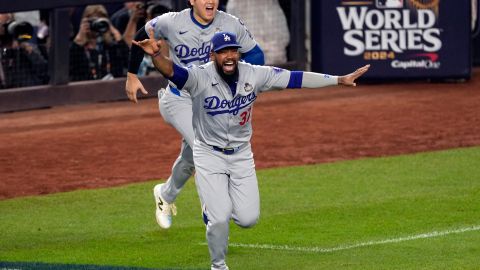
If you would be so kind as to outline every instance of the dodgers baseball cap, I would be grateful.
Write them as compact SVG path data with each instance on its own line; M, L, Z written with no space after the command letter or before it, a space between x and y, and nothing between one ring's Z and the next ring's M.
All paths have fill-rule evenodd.
M214 52L217 52L222 49L227 48L241 48L241 46L237 43L235 34L230 32L219 32L215 33L211 41L212 41L213 49Z

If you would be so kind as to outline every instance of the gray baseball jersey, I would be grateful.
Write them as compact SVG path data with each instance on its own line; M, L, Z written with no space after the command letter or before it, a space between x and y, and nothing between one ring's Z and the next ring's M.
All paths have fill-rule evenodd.
M226 147L237 147L247 142L249 142L252 134L251 117L253 104L257 98L258 92L274 89L283 89L287 87L290 79L290 71L274 67L264 66L257 66L242 62L238 63L239 75L235 96L226 82L221 78L216 69L214 62L208 62L210 63L197 67L188 68L188 79L183 88L190 92L193 102L193 122L196 139L209 145L225 148Z
M192 97L193 123L195 138L193 153L196 171L196 186L202 203L202 207L207 228L207 240L213 269L228 269L225 262L228 242L229 220L233 219L236 224L242 227L251 227L257 222L260 212L260 199L254 161L249 141L252 135L252 108L259 92L277 88L282 89L286 88L291 78L290 71L272 67L262 66L257 66L242 62L238 62L239 77L236 85L232 85L232 89L220 76L213 62L187 69L188 77L185 82L174 79L179 84L184 82L183 89L189 91ZM234 153L224 154L218 148L234 148Z
M214 19L209 25L200 25L193 17L193 9L186 9L179 12L172 12L164 14L153 19L146 23L145 29L149 35L150 29L154 29L156 39L162 38L168 41L170 57L177 65L186 67L194 65L197 66L209 62L211 47L211 39L216 32L225 31L235 33L237 37L237 42L243 47L238 50L243 53L249 51L255 47L257 43L252 36L241 20L227 13L218 10ZM185 91L181 91L182 96L189 95Z

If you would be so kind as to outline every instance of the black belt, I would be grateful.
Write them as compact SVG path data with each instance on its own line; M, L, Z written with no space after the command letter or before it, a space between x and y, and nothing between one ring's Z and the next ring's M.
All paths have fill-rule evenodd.
M221 152L226 155L231 155L233 154L241 148L239 147L231 147L221 148L216 146L212 146L213 150L220 152Z

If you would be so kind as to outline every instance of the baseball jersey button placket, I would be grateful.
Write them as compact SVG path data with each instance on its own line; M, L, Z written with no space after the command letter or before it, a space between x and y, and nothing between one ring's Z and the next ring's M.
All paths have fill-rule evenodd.
M227 132L227 136L229 143L231 139L230 136L232 128L234 129L234 128L236 124L236 116L232 115L234 114L229 114L228 125Z

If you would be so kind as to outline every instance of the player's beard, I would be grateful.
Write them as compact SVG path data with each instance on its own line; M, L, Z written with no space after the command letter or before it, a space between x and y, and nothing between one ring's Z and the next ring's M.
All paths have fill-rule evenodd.
M229 84L238 80L238 66L236 61L235 61L233 73L227 73L223 70L223 66L219 64L219 63L215 61L215 63L217 71L222 78Z
M236 72L237 74L238 66L238 62L237 60L229 59L225 59L223 62L219 63L219 61L215 61L215 63L217 70L221 75L230 76L235 74Z

